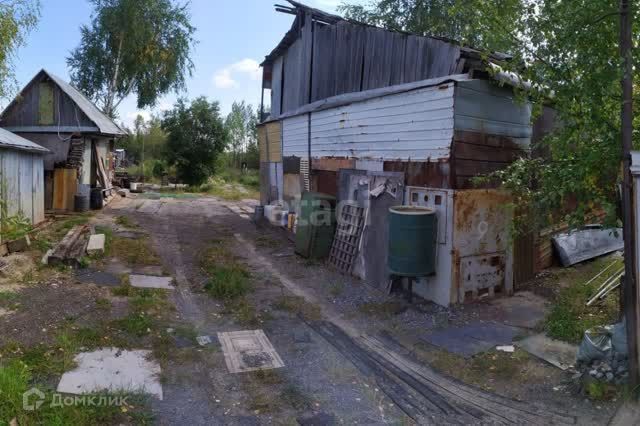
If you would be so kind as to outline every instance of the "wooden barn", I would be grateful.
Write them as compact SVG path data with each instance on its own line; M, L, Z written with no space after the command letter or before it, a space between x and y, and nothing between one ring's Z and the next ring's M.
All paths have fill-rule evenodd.
M366 222L359 243L360 250L349 269L352 273L379 287L385 286L389 279L386 269L387 207L398 204L421 205L436 209L438 216L438 272L414 289L418 294L444 305L499 292L511 294L515 275L523 279L532 274L534 261L528 252L531 241L513 244L509 235L510 215L493 205L507 205L509 200L488 181L479 185L472 179L505 167L521 156L529 155L532 142L531 104L516 97L513 86L520 83L507 73L500 72L499 64L510 56L496 53L485 59L478 51L447 40L390 31L355 22L290 1L292 7L278 6L278 10L295 16L292 27L263 63L263 98L267 90L271 106L269 115L264 117L258 132L261 158L261 203L285 203L289 211L298 212L302 190L311 190L336 196L339 202L354 201L366 210ZM394 189L374 198L368 194L382 184Z
M4 216L8 217L19 216L29 219L33 226L45 220L44 195L44 176L43 157L49 152L46 148L5 130L0 129L0 217Z
M41 70L22 90L18 96L7 106L0 116L1 127L50 150L44 156L45 204L46 210L74 210L74 195L89 196L91 189L100 189L104 197L110 191L113 171L113 152L115 139L125 135L124 131L82 94L64 80L45 70Z

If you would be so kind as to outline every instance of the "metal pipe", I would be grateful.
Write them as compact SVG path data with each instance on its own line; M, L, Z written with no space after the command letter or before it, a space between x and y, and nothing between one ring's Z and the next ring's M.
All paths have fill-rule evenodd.
M615 260L613 262L604 269L597 274L584 284L585 286L591 283L592 282L613 266L615 264L619 261Z

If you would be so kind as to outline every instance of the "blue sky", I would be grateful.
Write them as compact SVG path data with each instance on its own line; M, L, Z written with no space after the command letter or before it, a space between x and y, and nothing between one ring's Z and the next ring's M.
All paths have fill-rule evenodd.
M227 114L234 100L244 100L256 106L260 99L260 72L257 66L278 42L290 27L293 16L275 12L273 5L276 0L191 0L192 23L197 29L195 37L199 42L192 57L195 67L193 75L187 82L187 92L182 95L191 98L202 95L220 101L222 112ZM41 18L36 29L28 35L25 46L19 49L16 60L16 76L21 87L25 85L39 69L44 68L68 80L69 76L65 59L73 48L78 45L80 37L79 27L81 23L89 23L92 5L86 0L42 0ZM121 121L130 124L138 112L134 98L130 97L121 104L118 111ZM306 0L305 4L333 12L342 0ZM155 112L168 108L177 97L172 93L162 98L156 107ZM146 117L151 111L143 111Z

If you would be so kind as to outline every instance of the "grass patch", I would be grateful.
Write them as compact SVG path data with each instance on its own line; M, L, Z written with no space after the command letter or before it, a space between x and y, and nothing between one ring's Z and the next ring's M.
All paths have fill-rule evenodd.
M262 248L274 248L279 246L280 242L274 238L268 235L261 235L257 237L256 237L254 241L256 246Z
M564 279L566 287L562 288L553 303L545 322L545 330L550 337L572 343L578 343L582 340L585 330L601 325L611 324L617 322L619 311L619 297L617 289L613 291L604 299L587 308L586 303L594 294L603 281L597 280L585 286L588 280L611 263L611 258L604 258L587 265L578 273L573 267L566 273ZM615 265L610 271L616 269Z
M306 301L303 297L287 295L282 295L271 305L276 309L301 316L303 319L311 321L320 320L322 316L320 307Z
M153 321L151 317L141 312L131 312L126 317L113 321L113 326L131 335L138 337L142 337L150 333L153 326Z
M388 319L403 312L407 309L406 305L400 302L394 301L386 301L384 302L369 302L362 304L358 307L359 311L367 315L383 319Z
M0 421L8 423L14 418L19 425L41 424L62 425L129 424L133 422L143 420L143 423L148 423L144 419L150 420L148 412L145 408L147 398L137 395L117 394L126 398L127 404L124 408L113 405L97 405L81 404L70 406L65 405L62 407L52 406L53 401L53 392L45 388L37 387L44 395L43 403L38 410L28 411L23 410L23 394L33 387L33 378L30 368L25 363L13 360L0 365ZM39 399L35 394L30 401L34 402ZM109 395L105 393L96 395Z
M148 238L143 238L135 239L113 236L109 239L108 250L108 255L120 258L121 259L131 266L138 265L160 265L160 259L150 247L150 243ZM107 253L107 248L105 248L105 253Z
M246 266L235 256L226 249L223 241L213 241L211 246L205 253L200 262L201 266L208 277L208 280L204 287L205 291L211 296L218 299L229 300L236 299L245 295L250 289L250 273Z
M16 304L20 298L19 294L11 291L4 291L0 292L0 306L7 306Z
M242 265L234 264L227 266L221 266L215 265L209 268L209 279L204 287L207 293L211 296L218 299L234 299L243 296L249 291L250 287L249 279L250 275L247 269Z
M124 216L117 216L115 219L115 223L120 226L127 228L134 229L135 229L140 227L129 218L130 217Z

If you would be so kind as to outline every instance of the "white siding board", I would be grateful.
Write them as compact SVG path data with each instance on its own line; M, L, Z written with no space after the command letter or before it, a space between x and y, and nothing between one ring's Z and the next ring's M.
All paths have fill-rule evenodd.
M296 156L304 159L308 158L308 114L297 116L285 119L282 122L282 133L283 157L292 156Z
M312 113L311 120L311 149L313 157L331 156L376 159L405 159L420 160L448 158L453 134L454 119L453 106L453 84L439 87L423 88L409 92L399 93L339 107Z

